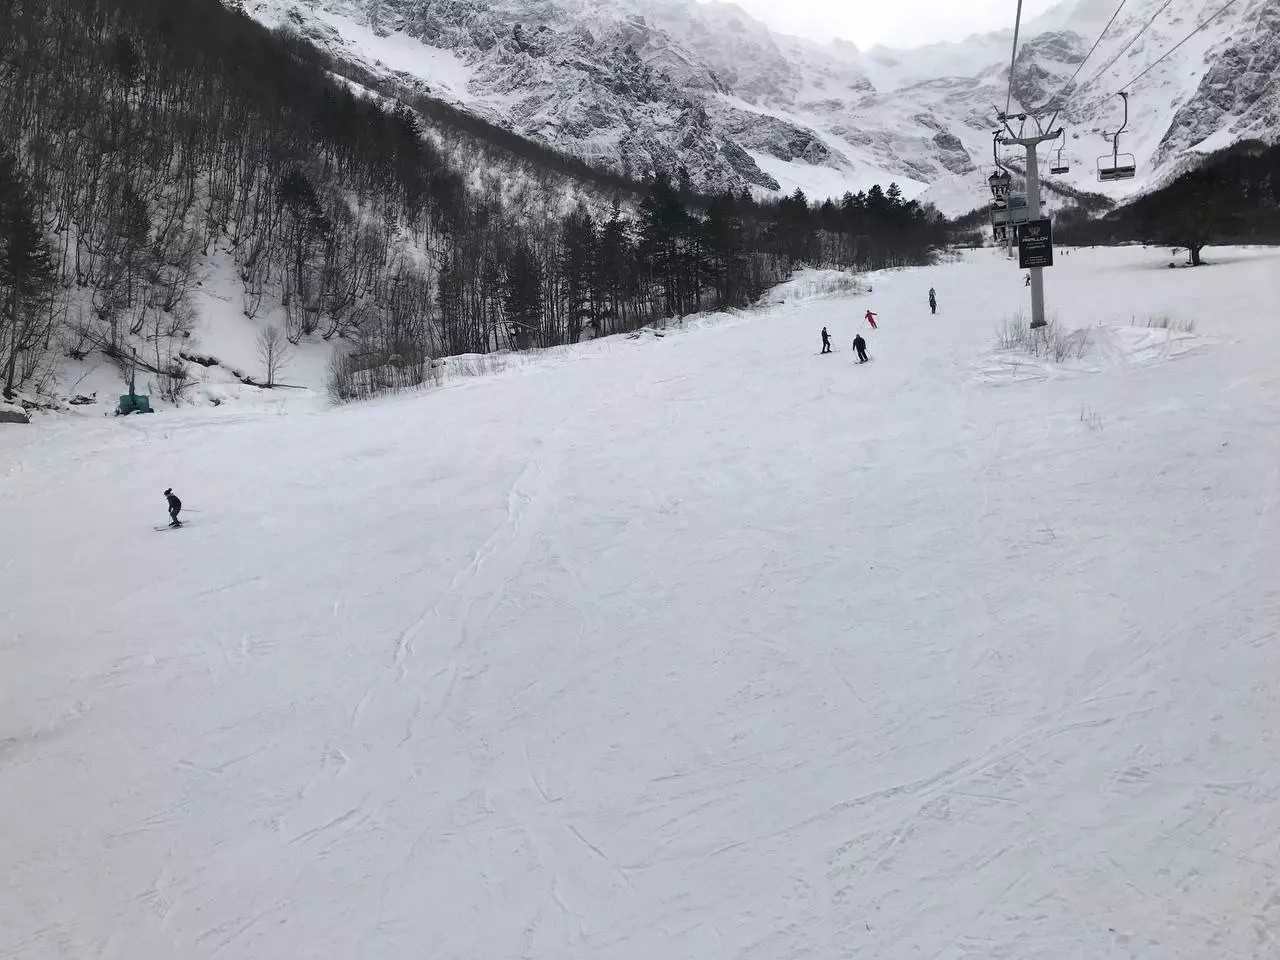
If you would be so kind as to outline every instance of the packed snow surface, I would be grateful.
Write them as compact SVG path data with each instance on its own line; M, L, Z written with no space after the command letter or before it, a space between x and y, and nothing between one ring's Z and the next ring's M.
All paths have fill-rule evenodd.
M1274 958L1280 950L1280 635L1280 254L1258 250L1210 250L1205 269L1167 269L1167 250L1074 251L1046 274L1049 301L1064 327L1086 327L1097 352L1060 363L994 350L995 326L1025 303L1020 271L989 250L934 269L878 274L869 293L841 296L834 276L808 275L761 309L657 336L607 339L424 394L332 410L313 400L130 417L47 415L0 432L0 855L8 880L0 905L0 958L201 958L799 958L1043 960L1130 958ZM169 485L186 501L188 527L159 533ZM855 365L848 344L861 328L874 362ZM879 312L879 331L859 325L866 308ZM838 352L818 355L824 324ZM1147 328L1162 313L1184 329Z

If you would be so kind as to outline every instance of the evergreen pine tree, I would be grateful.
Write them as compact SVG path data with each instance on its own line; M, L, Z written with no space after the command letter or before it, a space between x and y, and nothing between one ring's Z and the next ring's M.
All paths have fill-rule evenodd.
M580 205L563 222L563 236L558 267L562 279L569 343L575 343L580 339L584 322L593 322L595 317L592 275L596 255L597 233L594 221L585 206Z
M505 262L503 293L503 305L511 344L517 349L526 349L533 346L542 346L543 289L540 265L535 253L528 243L522 241L513 246L508 252Z
M43 229L32 193L14 158L7 153L0 153L0 358L4 372L4 397L14 397L19 353L36 346L42 327L33 315L45 306L56 285L57 273L49 243Z
M744 305L749 298L744 223L737 213L737 204L732 194L727 192L712 199L707 206L704 233L708 249L709 279L714 286L720 303L728 305Z
M602 323L601 333L613 332L627 320L627 305L634 286L635 270L635 259L629 221L622 215L620 203L615 199L609 220L601 228L596 253L593 281L595 288L593 295Z
M663 295L662 312L668 316L683 312L681 306L680 272L681 242L685 238L689 223L688 213L669 175L661 170L649 184L649 191L641 203L639 213L643 253L651 267L653 278L661 284Z

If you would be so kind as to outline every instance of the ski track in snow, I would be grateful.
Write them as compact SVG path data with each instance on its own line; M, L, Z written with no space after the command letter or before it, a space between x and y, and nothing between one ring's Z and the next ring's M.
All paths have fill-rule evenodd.
M655 338L593 344L485 381L317 414L167 412L148 419L38 422L0 435L0 534L7 546L0 590L0 854L14 878L0 904L0 958L519 957L833 957L1028 960L1144 957L1271 958L1280 953L1280 759L1274 679L1280 666L1280 327L1280 255L1262 250L1223 251L1217 267L1154 274L1161 250L1074 251L1046 274L1049 301L1067 327L1096 325L1097 353L1059 367L993 351L996 322L1023 306L1021 272L988 251L945 266L872 276L874 292L846 299L787 299L750 317ZM151 533L171 484L201 519L170 538ZM1129 320L1162 313L1199 319L1194 337L1127 327ZM878 363L856 367L847 344L861 328ZM838 352L816 355L824 324ZM860 324L868 306L881 314L878 332Z

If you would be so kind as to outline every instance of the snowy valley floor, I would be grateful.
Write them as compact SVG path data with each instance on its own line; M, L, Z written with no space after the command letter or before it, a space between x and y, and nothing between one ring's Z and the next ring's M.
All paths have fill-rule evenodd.
M335 410L305 404L167 412L140 419L46 417L0 434L0 958L117 960L837 958L868 960L1226 960L1280 957L1280 251L1219 249L1204 270L1166 270L1167 250L1074 251L1046 274L1049 299L1066 328L1103 324L1093 354L1059 365L993 355L995 326L1025 302L1020 271L988 251L939 268L877 275L872 294L844 299L790 299L772 308L663 338L615 339L434 392ZM848 345L867 307L881 314L867 366L853 365ZM1199 321L1194 335L1119 329L1156 313ZM167 485L188 504L189 527L160 533ZM838 352L817 355L824 323Z

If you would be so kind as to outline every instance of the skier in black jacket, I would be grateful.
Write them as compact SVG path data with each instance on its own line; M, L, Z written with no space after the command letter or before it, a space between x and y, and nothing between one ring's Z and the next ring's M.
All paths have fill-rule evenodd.
M174 494L171 488L164 492L168 505L169 513L171 520L169 526L174 527L182 526L178 516L182 506L181 500Z
M868 359L866 348L866 342L862 336L858 334L853 341L852 345L858 356L860 363L865 363Z
M826 327L824 326L821 331L822 347L821 353L825 354L832 352L830 344L830 338Z

